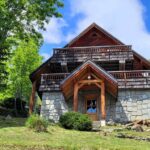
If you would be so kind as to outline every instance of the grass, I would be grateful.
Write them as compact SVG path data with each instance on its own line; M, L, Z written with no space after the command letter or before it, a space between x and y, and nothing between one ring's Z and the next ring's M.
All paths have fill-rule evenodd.
M27 129L24 125L25 119L19 118L10 120L4 120L0 119L0 150L54 150L79 150L77 149L86 150L150 150L150 142L140 141L125 139L120 139L115 137L116 132L108 136L104 136L98 132L85 132L70 130L66 130L58 126L54 126L50 125L47 133L38 133L34 132L31 130ZM136 134L136 132L130 131L124 131L127 132L132 132L129 134ZM147 134L146 132L146 136L148 136ZM144 136L144 132L143 135L141 136Z

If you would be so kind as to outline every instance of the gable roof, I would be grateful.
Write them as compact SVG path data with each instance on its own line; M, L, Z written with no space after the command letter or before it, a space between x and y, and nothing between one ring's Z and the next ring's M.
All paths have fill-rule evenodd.
M102 32L109 37L117 42L118 44L119 46L119 44L124 45L121 41L116 38L106 31L96 24L94 23L92 24L80 34L76 37L70 42L64 47L66 47L70 45L76 41L89 31L90 29L95 28L96 28ZM41 65L34 71L30 74L30 79L33 83L34 80L40 80L40 78L41 74L48 73L47 71L46 73L46 70L51 61L51 60L53 57L52 55L50 58ZM147 68L150 68L150 62L148 61L143 57L139 54L137 52L133 51L134 55L135 56L141 60L142 60L143 64L149 67Z
M148 69L150 69L150 61L149 61L137 52L135 50L131 50L133 51L133 55L142 61L142 63L146 66L147 66Z
M97 65L93 62L89 60L87 61L80 66L75 69L71 74L60 83L60 86L63 92L65 97L68 98L73 94L74 81L76 80L80 80L82 78L86 75L88 70L90 69L99 79L104 81L106 85L107 88L106 88L112 95L116 97L118 88L118 83L116 79L110 74L104 70L104 69Z
M124 45L124 43L119 40L115 37L109 33L101 27L95 23L93 23L83 31L77 36L73 39L67 44L63 47L66 48L64 47L68 47L74 43L87 33L89 31L93 28L96 28L97 29L105 35L114 41L119 45Z
M80 66L75 69L70 75L61 82L61 85L65 84L65 82L66 82L71 78L72 78L77 75L77 74L88 66L88 65L91 66L92 69L94 67L97 71L101 72L104 76L106 78L112 81L112 83L117 84L118 83L116 79L110 74L104 70L104 69L93 62L89 60L87 61Z

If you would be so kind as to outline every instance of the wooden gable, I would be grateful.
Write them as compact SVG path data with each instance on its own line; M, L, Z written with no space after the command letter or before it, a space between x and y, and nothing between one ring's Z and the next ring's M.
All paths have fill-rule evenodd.
M93 46L97 46L114 45L124 45L123 43L114 37L109 33L96 24L94 23L91 25L86 29L82 32L70 42L64 47L76 47Z
M73 88L75 83L78 82L79 82L84 79L86 80L88 79L88 75L90 74L91 78L92 76L91 80L88 80L88 81L92 83L96 81L97 80L102 81L106 84L106 88L109 93L115 97L116 97L117 94L118 84L116 79L104 70L99 66L96 65L96 64L89 60L90 61L88 61L84 63L80 66L74 71L66 78L61 82L61 88L63 92L66 99L67 99L74 94L73 93L74 89Z

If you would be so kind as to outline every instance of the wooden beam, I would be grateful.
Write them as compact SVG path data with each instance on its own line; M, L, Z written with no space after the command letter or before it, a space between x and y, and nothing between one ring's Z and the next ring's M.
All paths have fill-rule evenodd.
M94 84L101 89L101 85L100 85L97 83Z
M104 120L106 119L106 115L105 104L105 84L103 81L101 84L101 119Z
M84 80L86 78L87 80L87 76L88 76L86 71L84 71L84 72L80 79L78 80ZM85 73L85 74L84 75L84 73Z
M83 80L79 81L79 83L101 83L103 81L99 80Z
M125 70L125 60L120 60L119 63L119 70Z
M35 102L35 98L36 88L36 81L34 81L32 85L32 90L30 98L29 107L29 114L31 115L33 111Z
M79 88L78 87L78 83L75 83L74 86L74 92L73 105L73 109L76 113L78 110L78 92Z
M79 83L78 89L79 89L85 85L84 83L80 84Z
M91 73L91 77L92 76L96 79L101 80L93 73Z

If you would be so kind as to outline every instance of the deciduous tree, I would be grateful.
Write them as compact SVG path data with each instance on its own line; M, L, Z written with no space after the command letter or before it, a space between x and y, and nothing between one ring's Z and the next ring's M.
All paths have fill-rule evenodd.
M7 73L5 69L5 62L8 58L10 53L10 50L16 45L16 41L12 39L18 38L23 40L28 38L28 35L32 36L37 39L42 36L38 33L36 29L43 29L44 31L44 25L49 22L51 17L61 17L61 15L58 11L58 8L63 6L62 1L60 0L0 0L0 88L5 84L5 80L7 76ZM16 37L14 38L10 38L12 37Z
M40 45L35 39L31 38L30 39L26 41L26 40L21 41L21 43L19 43L19 45L15 51L14 49L12 56L9 60L7 65L8 77L8 83L7 90L9 94L9 96L16 98L23 99L28 102L30 94L31 94L31 82L29 78L30 73L34 71L42 62L42 58L39 54L39 49Z

